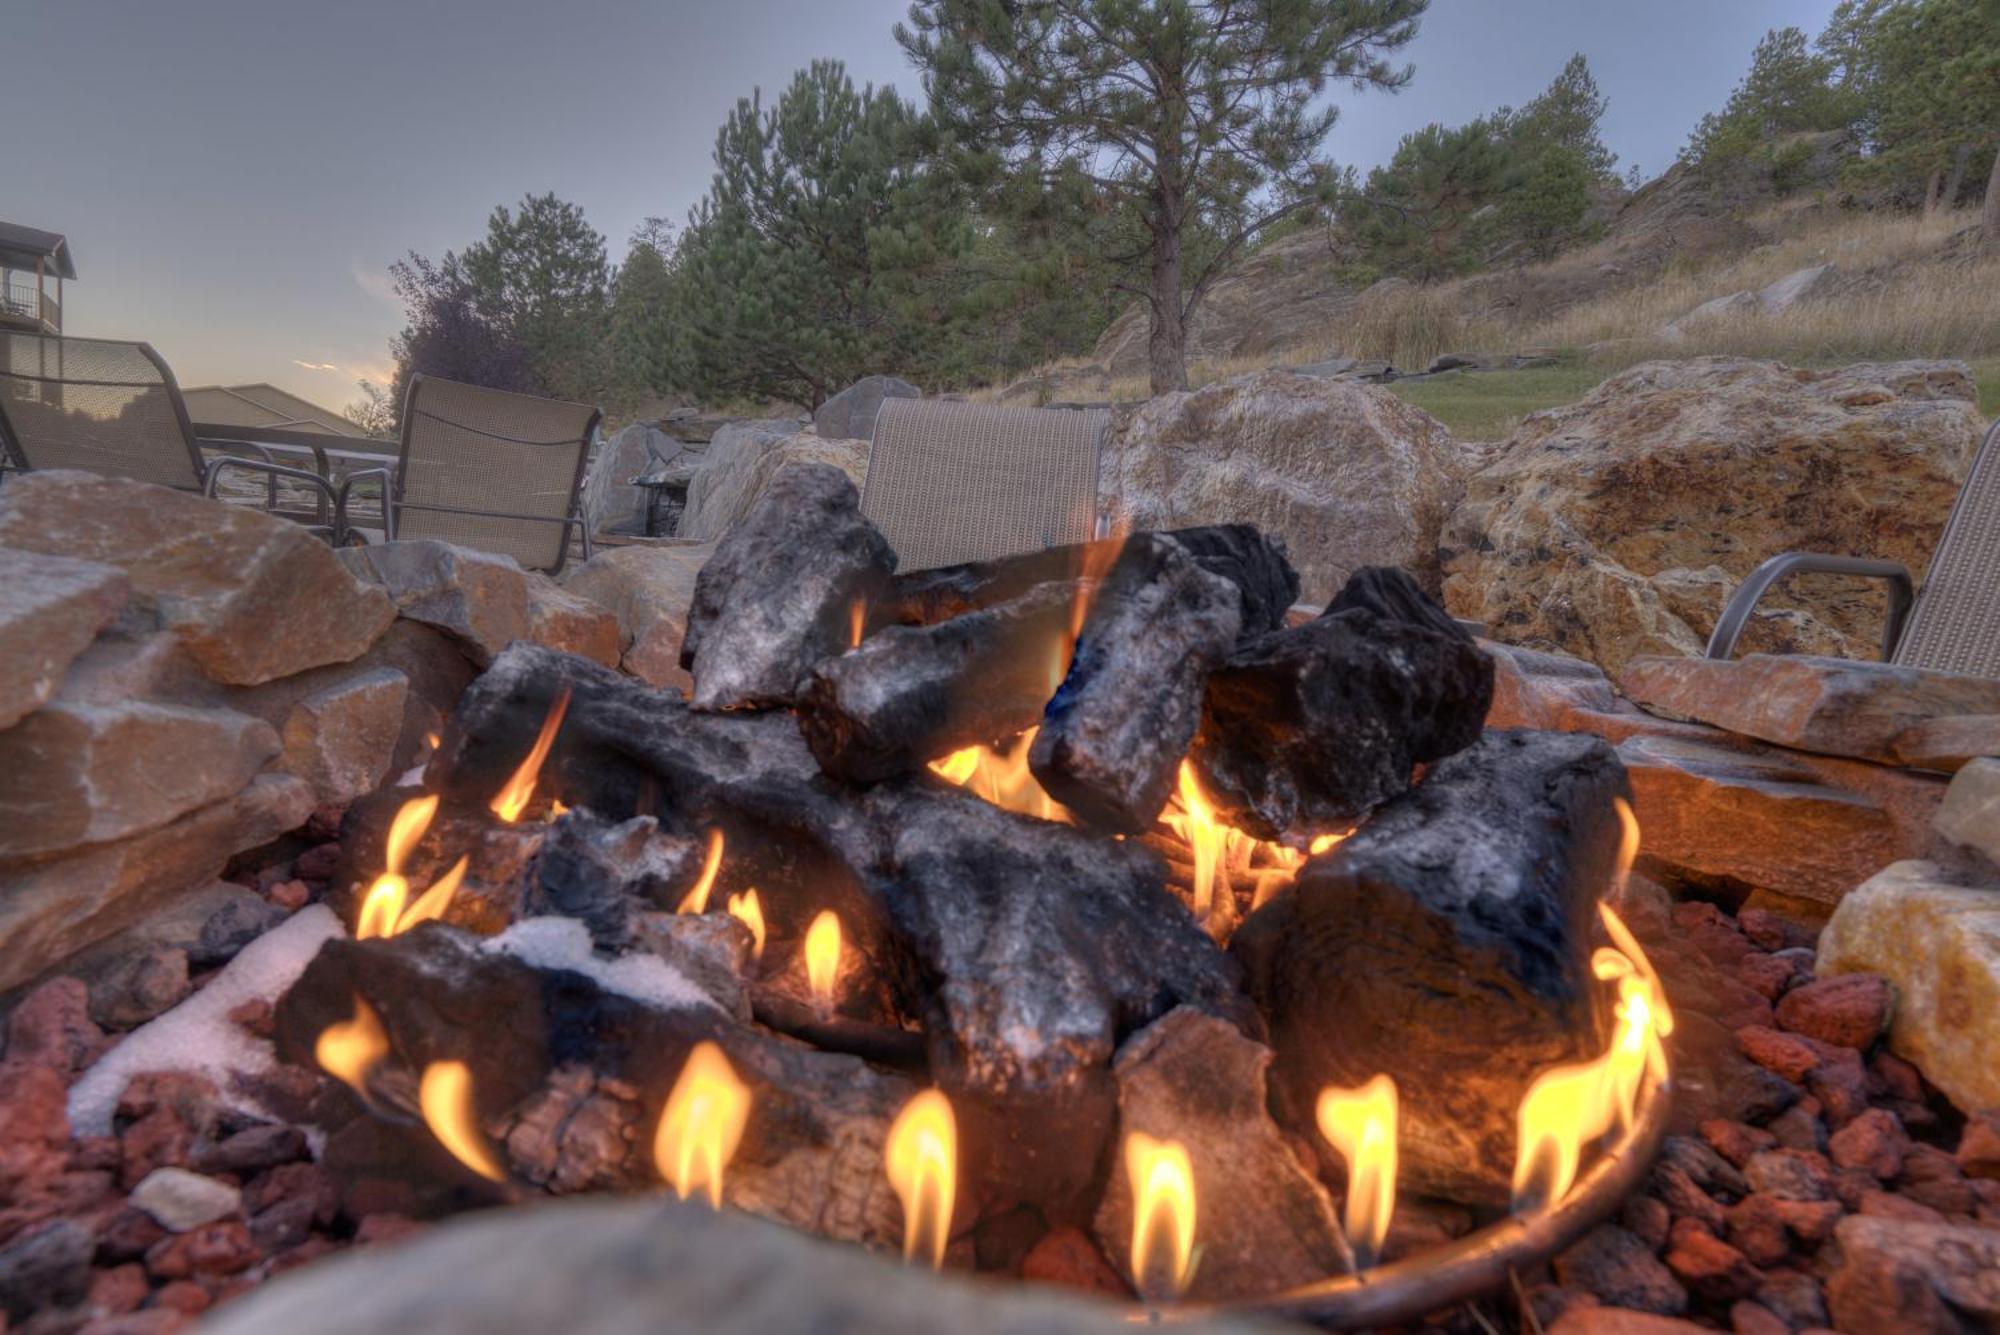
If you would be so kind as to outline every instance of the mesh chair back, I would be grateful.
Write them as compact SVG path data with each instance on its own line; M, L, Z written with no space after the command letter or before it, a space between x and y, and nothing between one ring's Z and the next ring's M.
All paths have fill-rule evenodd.
M20 332L0 332L0 439L17 467L28 469L72 469L186 489L200 488L202 465L176 382L158 354L147 344Z
M397 538L434 538L482 551L513 557L523 568L556 571L564 564L589 445L601 415L594 407L420 376L413 376L403 414L402 455L397 484Z
M1894 662L1901 665L2000 679L2000 420L1984 436L1933 557L1911 617L1896 648Z
M898 553L900 570L923 570L1089 540L1093 536L1101 438L1109 420L1109 412L1022 408L946 401L896 398L885 401L876 419L862 508Z

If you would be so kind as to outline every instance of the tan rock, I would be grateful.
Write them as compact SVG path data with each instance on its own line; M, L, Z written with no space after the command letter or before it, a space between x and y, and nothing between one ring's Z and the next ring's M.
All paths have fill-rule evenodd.
M16 476L0 494L0 546L99 562L125 571L139 604L180 637L204 672L219 683L255 684L321 665L349 661L368 649L393 619L394 609L380 591L356 583L327 546L296 525L259 512L137 482L72 472L48 471Z
M1302 602L1325 603L1360 565L1403 566L1434 590L1439 576L1436 553L1439 530L1463 490L1463 458L1439 422L1378 386L1270 371L1156 398L1120 416L1106 437L1099 492L1117 516L1138 531L1244 521L1283 537L1302 580Z
M527 575L529 629L527 638L542 646L586 657L607 667L617 667L623 645L618 620L611 611L560 586L539 572Z
M52 697L66 669L129 600L129 585L122 571L100 564L0 548L0 731L7 728Z
M1821 622L1808 612L1797 608L1766 606L1760 603L1741 631L1737 644L1738 653L1843 655L1852 641ZM1689 627L1714 627L1741 581L1717 564L1699 570L1671 569L1653 574L1648 581L1659 595L1666 610Z
M110 705L75 705L58 701L42 708L0 736L0 859L42 855L120 839L154 828L239 792L278 750L278 739L264 722L233 711L127 701Z
M342 805L378 786L388 773L402 728L410 680L392 667L371 668L306 695L292 709L282 728L283 769L310 782L320 804Z
M209 886L233 854L264 843L303 824L315 805L310 785L292 775L268 774L257 777L242 791L143 834L52 858L0 863L0 992L57 966L70 955L153 914L183 894Z
M1955 771L1974 758L2000 756L2000 714L1958 716L1925 720L1913 725L1895 738L1890 748L1895 760L1901 764L1950 772Z
M1910 362L1817 372L1739 358L1644 363L1612 377L1575 405L1533 414L1472 478L1442 537L1446 604L1453 614L1485 622L1497 639L1581 655L1616 673L1637 654L1699 654L1720 600L1692 592L1713 566L1738 582L1765 558L1788 550L1816 550L1896 559L1922 574L1982 429L1973 383L1958 362ZM1882 600L1879 584L1819 577L1788 581L1768 593L1764 606L1809 613L1786 632L1806 648L1838 635L1842 655L1865 659L1879 642Z
M617 666L654 686L692 690L692 678L678 663L696 577L714 551L714 543L620 547L600 551L591 561L567 575L565 588L615 613L623 648Z
M1935 820L1937 832L1957 845L1975 850L1996 866L2000 866L2000 759L1978 758L1959 770L1949 785Z
M1746 736L1805 751L1893 762L1895 741L1909 728L1933 718L2000 713L2000 682L1869 661L1819 657L1754 654L1734 661L1643 656L1629 661L1619 679L1624 694L1644 707L1671 717L1695 719Z
M1892 864L1846 895L1820 937L1817 967L1821 975L1871 971L1888 978L1897 993L1888 1036L1891 1049L1914 1064L1962 1110L2000 1106L2000 930L2000 886L1970 887L1951 883L1943 869L1932 863L1912 860Z
M1842 1220L1835 1233L1838 1263L1826 1284L1827 1305L1839 1331L1896 1332L1900 1335L1957 1335L1963 1331L2000 1329L2000 1230L1964 1225L1859 1215Z
M859 489L866 481L869 441L824 438L786 423L745 423L725 428L711 441L689 483L686 506L679 521L677 537L702 542L714 542L743 516L783 469L800 464L825 463L843 470Z
M526 574L511 557L481 552L432 539L390 542L342 550L340 557L355 575L384 589L401 616L436 627L457 639L475 663L484 667L511 642L530 636L530 616Z

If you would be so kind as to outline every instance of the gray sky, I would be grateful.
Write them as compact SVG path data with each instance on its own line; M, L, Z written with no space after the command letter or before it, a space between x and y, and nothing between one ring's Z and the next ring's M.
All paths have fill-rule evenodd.
M186 384L272 381L335 409L354 399L359 375L387 376L387 340L402 324L384 270L407 249L434 255L476 239L492 206L549 189L582 205L618 260L633 227L650 213L679 221L707 186L714 133L735 100L758 85L773 91L814 56L843 58L855 78L920 91L890 34L906 0L604 0L7 0L7 73L0 81L0 123L11 127L0 218L67 233L81 277L65 291L70 333L151 340ZM1655 174L1668 164L1701 113L1720 105L1765 29L1792 23L1817 33L1835 0L1435 0L1418 39L1404 51L1417 76L1402 94L1345 96L1330 153L1365 170L1390 154L1401 134L1434 120L1454 123L1533 96L1580 49L1611 102L1602 131L1613 152Z

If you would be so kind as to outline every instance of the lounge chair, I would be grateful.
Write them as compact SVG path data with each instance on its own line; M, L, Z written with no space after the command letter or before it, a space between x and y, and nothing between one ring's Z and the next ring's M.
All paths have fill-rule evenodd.
M928 569L1084 541L1096 536L1099 452L1109 412L1023 408L936 400L886 399L876 419L861 511L887 536L904 570Z
M557 572L566 562L573 528L580 534L584 559L591 555L591 536L581 508L581 484L601 413L596 407L469 385L419 374L412 375L403 408L400 457L396 468L364 468L347 475L339 490L343 515L358 483L374 482L382 490L384 534L391 539L431 538L514 558L523 568Z
M229 448L254 450L261 458L228 454L205 460L174 376L156 351L145 343L0 331L0 472L68 468L213 495L221 476L232 470L254 471L267 478L266 509L306 523L337 540L342 521L337 493L326 475L277 463L254 442L231 441ZM294 480L315 490L313 511L289 512L279 508L278 479Z
M2000 679L2000 420L1986 432L1936 548L1920 595L1908 571L1897 562L1859 557L1786 552L1764 562L1738 587L1717 623L1706 650L1709 658L1727 659L1764 590L1781 578L1798 573L1822 573L1880 578L1889 584L1889 607L1882 658L1896 665Z

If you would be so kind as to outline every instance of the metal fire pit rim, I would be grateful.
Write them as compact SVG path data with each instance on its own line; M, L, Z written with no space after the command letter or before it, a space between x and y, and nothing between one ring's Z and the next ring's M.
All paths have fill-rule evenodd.
M1249 1299L1133 1308L1129 1318L1136 1322L1178 1323L1219 1316L1265 1316L1340 1330L1392 1325L1474 1298L1504 1283L1510 1271L1549 1259L1617 1209L1650 1169L1666 1135L1672 1094L1671 1072L1665 1080L1646 1083L1633 1125L1599 1154L1557 1206L1528 1216L1513 1215L1440 1247L1379 1267Z

